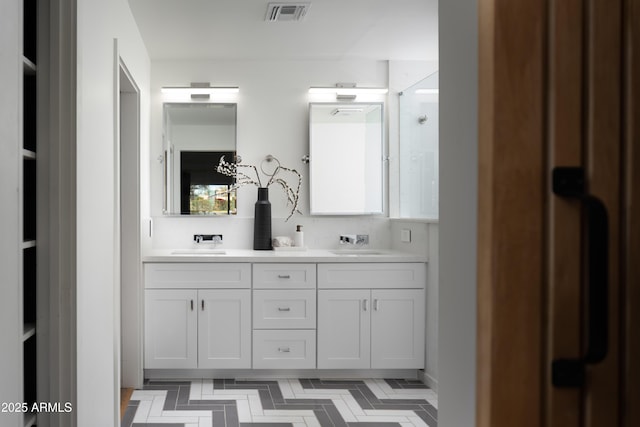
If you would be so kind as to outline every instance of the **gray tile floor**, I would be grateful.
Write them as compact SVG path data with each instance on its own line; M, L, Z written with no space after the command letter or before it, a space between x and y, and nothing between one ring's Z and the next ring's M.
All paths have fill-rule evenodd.
M262 427L348 427L422 426L437 427L437 395L418 381L397 379L335 380L306 379L261 381L241 380L204 380L183 381L148 381L142 390L135 390L122 421L122 427L162 426L199 427L209 426L248 427L256 424Z
M147 381L143 390L135 390L122 421L122 427L162 426L199 427L252 427L361 427L420 426L437 427L437 395L418 381L396 379L335 380L303 379L289 379L265 381L217 379L210 379L182 381Z

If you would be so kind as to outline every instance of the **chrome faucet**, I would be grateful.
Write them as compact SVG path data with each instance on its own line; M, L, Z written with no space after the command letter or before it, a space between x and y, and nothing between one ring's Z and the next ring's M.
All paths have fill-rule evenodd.
M340 235L340 243L341 245L348 244L361 246L369 243L369 235Z
M193 239L196 244L207 243L211 243L215 245L222 243L223 237L223 235L219 234L206 235L204 234L197 234L193 236Z

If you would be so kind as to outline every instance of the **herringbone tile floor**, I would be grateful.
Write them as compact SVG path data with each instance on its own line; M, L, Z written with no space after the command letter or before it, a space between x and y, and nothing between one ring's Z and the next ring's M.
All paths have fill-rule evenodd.
M142 390L135 390L123 418L122 427L160 426L203 427L271 427L362 427L420 426L437 427L437 395L418 381L389 379L341 380L291 379L263 381L219 379L208 379L183 381L148 381Z

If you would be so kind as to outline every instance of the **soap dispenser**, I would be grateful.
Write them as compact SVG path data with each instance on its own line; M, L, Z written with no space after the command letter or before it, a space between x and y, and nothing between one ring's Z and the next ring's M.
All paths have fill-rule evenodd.
M302 226L301 225L297 225L296 231L294 235L294 245L297 247L303 247L304 245L304 234L302 230Z

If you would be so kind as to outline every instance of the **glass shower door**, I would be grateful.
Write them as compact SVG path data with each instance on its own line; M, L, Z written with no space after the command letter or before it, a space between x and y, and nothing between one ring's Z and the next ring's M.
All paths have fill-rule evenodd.
M438 219L439 134L438 125L439 120L438 71L401 92L399 101L400 119L400 218L415 218Z

